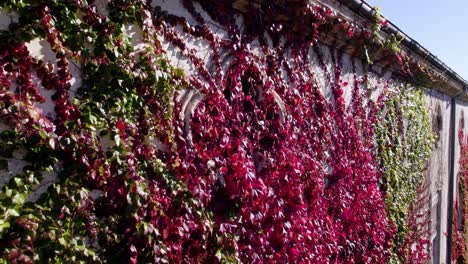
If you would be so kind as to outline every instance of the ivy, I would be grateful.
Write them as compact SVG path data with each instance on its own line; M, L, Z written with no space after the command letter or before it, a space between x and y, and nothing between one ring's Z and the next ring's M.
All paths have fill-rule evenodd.
M452 226L453 228L452 240L454 244L452 248L452 261L458 263L463 263L464 260L468 259L468 145L467 138L463 130L464 125L462 122L465 120L461 119L459 124L460 124L458 135L460 147L459 170L457 177L458 181L457 196L453 209L454 213Z
M0 135L1 168L8 169L14 151L24 151L27 165L4 186L0 193L0 262L23 263L160 263L208 262L221 263L262 262L383 263L389 260L391 248L403 247L409 228L402 220L408 217L401 203L411 204L429 151L427 125L422 91L406 88L391 101L390 82L381 81L378 87L369 87L369 72L358 76L355 64L350 71L354 76L352 84L345 81L342 51L330 52L330 60L318 42L322 32L340 35L355 45L369 47L368 62L378 49L388 53L383 59L411 68L401 70L409 75L421 73L396 47L398 42L390 40L388 47L380 45L375 38L385 23L377 17L375 28L358 27L326 8L297 1L286 6L248 1L197 1L227 32L226 36L217 36L195 7L194 1L183 1L183 5L197 23L191 24L183 17L169 14L150 1L110 1L105 14L92 1L25 0L2 2L1 7L16 13L20 19L0 34L4 41L0 45L0 119L9 128ZM33 58L25 44L35 38L47 41L56 57L55 65ZM173 66L165 54L168 48L160 43L168 44L194 69L190 76ZM57 173L57 180L34 202L28 201L47 171ZM213 53L208 64L186 43L187 39L201 39ZM53 94L54 114L44 115L39 108L45 102L44 89ZM244 13L245 29L238 28L232 7ZM142 46L136 49L130 33L133 27L140 31ZM311 64L316 64L324 76L326 87L321 87ZM255 39L259 40L263 55L256 54L249 46ZM351 104L345 104L345 89L352 90ZM81 78L82 84L72 91L72 78ZM403 134L398 130L401 120L419 120L403 125ZM323 96L322 88L330 90L331 98ZM376 134L381 158L375 152ZM386 105L388 110L384 116L378 111ZM392 223L399 229L395 241ZM72 76L72 66L78 70L78 76ZM378 162L384 167L383 175L377 168ZM267 45L267 37L273 41L274 47Z
M14 10L20 17L19 23L11 26L10 31L2 32L7 42L2 43L0 55L2 98L2 120L15 129L2 132L2 153L7 160L15 149L26 150L25 161L32 163L24 168L24 174L14 176L3 188L1 194L2 214L0 236L2 261L33 263L100 263L106 260L119 260L123 257L134 262L153 262L157 259L164 260L165 256L157 257L166 246L159 237L167 238L169 227L163 224L163 233L156 217L162 217L169 224L170 208L184 207L197 213L193 219L209 219L209 214L200 211L198 203L185 189L184 184L171 175L172 165L168 166L159 159L168 155L155 148L152 138L157 138L170 147L173 140L171 123L174 91L184 84L182 72L171 67L160 53L156 39L150 39L142 53L137 58L124 29L129 22L136 22L143 28L143 20L129 20L132 16L117 8L127 4L115 2L116 7L108 19L98 13L95 6L82 1L71 3L59 1L26 1L4 3L2 7ZM53 73L51 66L30 56L24 43L33 38L47 39L57 58L57 69ZM36 103L42 103L44 99L32 83L33 75L37 75L44 89L53 90L56 116L44 117L36 108ZM58 182L54 184L34 203L25 201L42 179L42 172L57 166ZM80 67L83 83L74 96L73 100L69 100L71 74L68 67ZM141 13L141 5L127 6L128 11ZM110 137L110 146L101 143L105 137ZM147 248L136 255L135 246ZM126 13L126 19L119 16Z
M379 161L383 170L382 187L386 195L385 201L389 216L394 224L397 231L393 244L392 263L406 263L411 260L420 259L422 262L424 258L416 258L416 254L424 254L424 252L416 252L411 248L413 243L427 243L428 237L418 237L416 241L408 241L410 232L413 231L409 225L410 217L410 207L416 199L418 187L423 184L427 164L434 142L434 136L432 132L429 112L425 104L425 95L423 89L413 87L409 85L404 85L397 91L395 96L388 100L386 106L382 111L382 120L377 124L376 137L379 155Z

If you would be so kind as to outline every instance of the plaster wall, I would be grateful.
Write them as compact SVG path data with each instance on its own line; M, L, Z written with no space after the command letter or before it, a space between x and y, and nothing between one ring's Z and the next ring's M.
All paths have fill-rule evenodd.
M427 105L431 112L434 131L439 135L429 162L427 172L427 178L430 186L431 230L435 245L432 263L444 263L446 258L448 197L450 125L450 97L432 89L427 89ZM345 54L342 56L343 74L343 80L347 82L349 89L345 89L345 101L348 106L351 99L351 89L355 81L355 75L360 76L368 73L369 81L369 86L372 91L371 100L375 100L382 90L385 83L390 81L394 87L402 82L393 77L391 72L381 72L381 69L376 68L371 71L362 61ZM327 71L332 72L334 65L331 58L337 51L336 47L332 47L321 44L320 48L325 55L324 60L327 67L326 71L320 67L313 52L309 54L311 63L310 68L315 74L317 82L323 93L328 98L332 97L329 82L325 77ZM207 42L184 33L181 28L174 28L183 36L188 48L194 50L197 57L204 61L206 69L210 69L210 64L213 54ZM183 69L188 77L197 74L194 67L183 53L163 39L163 47L166 51L166 55L172 65ZM33 56L48 62L55 67L55 55L47 41L40 39L34 39L26 45ZM0 188L4 185L11 177L22 172L22 168L28 163L23 160L23 152L18 150L13 159L8 159L8 170L0 171ZM61 169L60 164L56 165L52 171L44 172L42 180L27 199L34 202L47 188L51 184L57 180L57 176ZM195 19L186 11L180 0L173 1L152 1L171 14L185 17L189 23L196 24ZM142 30L134 25L128 25L125 29L135 47L135 53L145 48L142 42ZM55 114L54 106L50 95L38 81L37 86L46 97L46 102L36 106L48 117L53 118ZM457 132L462 119L464 123L464 130L468 132L468 120L461 117L468 113L468 102L458 101L456 123ZM202 14L217 37L222 38L227 36L227 32L207 15L197 4L196 9ZM81 85L80 66L76 63L71 66L72 81L71 96ZM0 30L6 30L9 24L17 20L17 15L0 10ZM353 13L338 5L331 5L338 11L353 19ZM106 14L106 1L97 1L100 12ZM250 48L261 57L262 51L255 41ZM458 161L460 154L459 142L457 137L455 147L455 161ZM230 60L226 59L223 63L223 70L228 67ZM455 174L459 169L459 165L455 162ZM192 98L181 96L181 100L189 100ZM9 129L5 125L1 125L0 130ZM188 118L185 114L181 112L181 118ZM242 19L238 18L238 23L242 26ZM283 68L279 74L286 75ZM196 107L195 103L192 107Z

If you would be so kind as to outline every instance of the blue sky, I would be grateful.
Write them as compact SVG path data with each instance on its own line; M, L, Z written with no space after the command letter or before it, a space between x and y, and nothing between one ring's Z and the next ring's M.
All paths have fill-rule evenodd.
M372 5L379 6L383 15L395 24L403 31L429 50L466 80L468 80L468 0L448 0L444 1L438 0L367 0Z

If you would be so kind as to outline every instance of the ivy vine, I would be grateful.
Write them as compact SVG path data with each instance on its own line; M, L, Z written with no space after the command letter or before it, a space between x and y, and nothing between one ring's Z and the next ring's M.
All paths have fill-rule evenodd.
M1 32L0 56L1 118L10 128L1 133L2 165L7 171L14 151L27 151L22 160L31 164L24 167L22 174L16 175L0 190L0 253L2 263L99 263L126 258L132 262L167 261L166 247L162 242L173 230L170 223L209 228L209 215L199 209L197 200L192 198L182 183L171 174L177 164L177 159L154 146L155 137L170 151L173 146L172 110L175 90L184 86L183 73L169 65L161 53L159 43L150 25L143 23L142 2L127 3L115 1L109 7L111 11L108 17L101 15L93 4L85 1L68 2L58 1L11 1L2 3L2 8L15 12L20 18L18 23L10 25L10 30ZM34 38L46 39L56 54L57 67L32 57L24 44ZM34 76L38 77L43 88L54 91L52 98L55 108L55 116L44 116L36 106L46 100L34 83ZM41 182L43 173L53 171L58 172L58 179L34 202L26 200ZM136 55L130 38L124 30L134 23L144 30L145 48ZM70 90L72 77L82 78L83 83L76 92ZM81 76L71 76L69 67L80 67ZM188 215L179 212L183 208L197 213ZM175 160L167 165L163 160ZM146 250L135 250L143 245Z
M110 1L104 14L93 1L13 0L0 3L0 7L18 15L20 19L0 35L0 84L0 119L8 128L0 134L0 166L7 171L19 152L25 152L21 159L28 164L0 190L0 263L185 263L295 262L340 263L385 263L391 257L390 248L406 257L411 253L402 250L410 228L403 220L408 218L406 205L412 204L432 142L422 91L407 87L387 103L391 82L382 80L379 87L368 87L369 72L359 76L352 64L353 85L345 81L342 52L330 52L330 61L317 41L322 33L344 34L353 44L375 46L377 31L386 25L382 22L375 29L360 28L333 13L331 9L298 1L288 6L250 1L196 1L226 32L226 36L217 36L194 6L195 1L183 0L183 5L196 22L192 26L185 18L167 13L151 1ZM427 75L421 67L412 68L409 59L396 48L398 42L391 39L388 46L376 45L388 53L381 59L410 67L402 73ZM56 57L54 64L32 57L25 44L33 39L47 40ZM163 40L189 62L195 73L191 76L172 66L166 56ZM197 38L207 43L213 54L209 66L184 42L185 38ZM47 173L58 173L56 181L35 201L28 200ZM333 97L327 99L322 93L311 63L316 63ZM40 109L46 89L51 95L55 113L45 116ZM244 12L246 26L243 32L238 26L232 8ZM142 48L135 49L130 32L134 28L140 30ZM255 38L259 40L264 56L253 53L249 45ZM176 98L194 95L200 101L184 102ZM346 105L344 89L352 89L351 103ZM82 78L81 86L72 90L72 78ZM386 105L387 109L375 132L376 122L382 117L378 111ZM383 184L379 186L382 175L376 167L379 160L384 170ZM265 31L273 41L274 48L267 46ZM80 76L72 76L71 67L77 67ZM375 134L381 158L375 155ZM369 90L380 93L374 100ZM398 230L395 241L392 221ZM225 57L232 60L223 68ZM382 185L387 195L384 202Z
M409 233L417 230L410 230L409 221L411 206L416 199L418 187L423 184L427 165L435 140L432 130L430 115L425 103L425 94L423 89L414 87L410 85L403 85L391 99L387 101L386 107L382 111L382 119L376 126L376 139L379 153L378 157L383 172L382 187L386 195L385 201L389 216L395 226L397 232L393 242L391 263L408 263L408 261L417 259L413 254L411 247L413 242L418 243L427 243L428 238L423 236L418 237L416 241L407 242Z
M463 263L463 261L468 259L468 138L464 132L463 128L464 126L464 119L462 118L459 123L460 125L458 133L458 137L460 146L459 171L457 176L458 182L457 187L457 194L453 210L454 210L454 214L452 226L453 228L452 240L454 244L452 248L452 261L455 263Z

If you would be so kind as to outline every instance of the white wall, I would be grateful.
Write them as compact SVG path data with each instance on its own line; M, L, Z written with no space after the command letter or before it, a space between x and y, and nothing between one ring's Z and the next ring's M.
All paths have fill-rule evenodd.
M450 97L428 89L427 94L427 104L433 116L437 114L437 108L440 107L442 118L440 137L428 164L428 176L430 183L433 211L438 199L441 199L442 210L440 219L436 218L434 210L432 214L433 230L435 230L435 224L440 220L441 227L440 260L445 261L445 257L447 222L447 206L449 163L449 143ZM208 69L212 54L211 49L206 41L183 33L180 28L173 28L183 36L188 48L194 50L197 57L203 60ZM162 44L168 58L172 65L184 69L188 77L197 74L187 57L183 55L183 52L174 47L164 40ZM55 55L46 40L34 39L26 45L32 55L45 61L55 65ZM357 76L361 76L365 73L363 63L358 59L354 59L345 54L343 58L343 80L349 83L348 87L353 87L354 79L354 73L352 68L354 62ZM26 162L22 161L24 151L19 151L14 154L15 159L9 161L9 172L5 171L0 172L0 187L2 187L12 175L20 173ZM152 1L170 13L186 17L188 22L196 24L195 20L183 7L180 0L171 1ZM312 52L309 59L313 62L310 66L316 76L321 89L326 97L331 98L330 86L323 71L317 64ZM369 72L369 84L375 91L372 97L375 101L376 96L381 92L385 84L391 77L391 72L385 72L381 77ZM52 182L56 181L60 166L56 166L56 171L45 174L44 179L28 199L34 201ZM135 53L144 48L142 41L142 31L136 25L128 25L125 30L131 38L136 48ZM45 115L54 116L54 106L50 98L51 92L41 88L38 81L41 91L47 98L46 102L37 106ZM199 6L198 11L203 14L215 35L221 39L227 37L227 32L209 17ZM6 30L9 24L17 20L17 15L0 10L0 30ZM72 84L72 91L76 91L81 85L80 70L79 66L71 64ZM328 69L332 71L331 55L335 50L322 44L321 48L326 55L325 58ZM462 110L467 116L468 114L468 103L460 103L457 113L457 126ZM262 50L253 42L250 49L258 56L262 56ZM105 1L99 1L99 8L101 13L106 13ZM345 93L346 103L349 104L351 96L351 89L346 89ZM456 153L455 161L458 161L460 149L457 136ZM468 130L468 117L465 116L465 130ZM223 69L226 69L230 61L224 61ZM455 166L455 171L458 172L458 162ZM345 10L346 15L351 16L348 10ZM0 129L7 129L4 124ZM438 190L442 196L437 197ZM243 21L239 19L239 25ZM400 82L395 80L396 85Z

